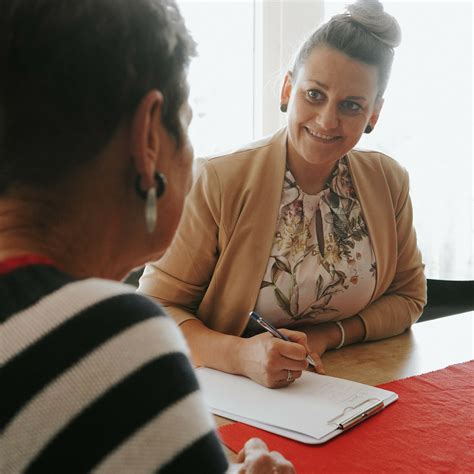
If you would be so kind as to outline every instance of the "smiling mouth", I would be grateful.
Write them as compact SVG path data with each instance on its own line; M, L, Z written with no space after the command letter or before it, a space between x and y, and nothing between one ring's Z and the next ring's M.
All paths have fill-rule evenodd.
M306 131L307 131L309 135L322 141L328 143L333 142L341 138L340 136L323 134L312 130L307 127L304 127Z

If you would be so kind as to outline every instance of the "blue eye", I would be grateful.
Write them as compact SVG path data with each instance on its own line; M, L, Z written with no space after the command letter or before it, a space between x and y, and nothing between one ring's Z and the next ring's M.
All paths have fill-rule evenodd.
M341 108L343 111L350 112L357 112L361 110L362 108L360 105L355 102L351 101L343 101L341 104Z

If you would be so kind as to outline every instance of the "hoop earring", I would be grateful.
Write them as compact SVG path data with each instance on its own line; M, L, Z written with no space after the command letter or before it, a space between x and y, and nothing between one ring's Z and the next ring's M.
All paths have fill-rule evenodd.
M286 113L288 108L288 104L284 103L280 104L280 111L284 113Z
M373 128L370 124L368 124L365 129L364 132L364 133L369 134L372 132Z
M166 189L167 181L165 176L161 173L155 172L154 177L156 184L147 190L149 191L143 191L140 186L141 175L137 175L135 182L135 190L140 197L146 201L145 208L145 220L148 233L153 233L156 227L157 217L157 207L156 203L157 199L163 195Z

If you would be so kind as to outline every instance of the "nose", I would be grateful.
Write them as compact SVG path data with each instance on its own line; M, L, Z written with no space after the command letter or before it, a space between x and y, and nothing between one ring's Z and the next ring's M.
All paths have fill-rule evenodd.
M335 129L338 125L339 119L338 120L337 108L333 106L329 103L323 105L318 109L318 113L316 117L316 122L322 129L327 130Z

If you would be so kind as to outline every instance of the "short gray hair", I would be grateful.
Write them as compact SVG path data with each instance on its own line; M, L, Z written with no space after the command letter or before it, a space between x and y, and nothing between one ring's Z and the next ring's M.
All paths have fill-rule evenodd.
M110 140L122 121L131 117L140 101L150 90L157 89L163 93L162 123L180 147L186 136L180 121L180 108L187 100L188 91L186 77L188 65L195 52L195 45L174 0L10 0L0 5L0 195L16 182L43 187L59 180L75 167L95 158Z

